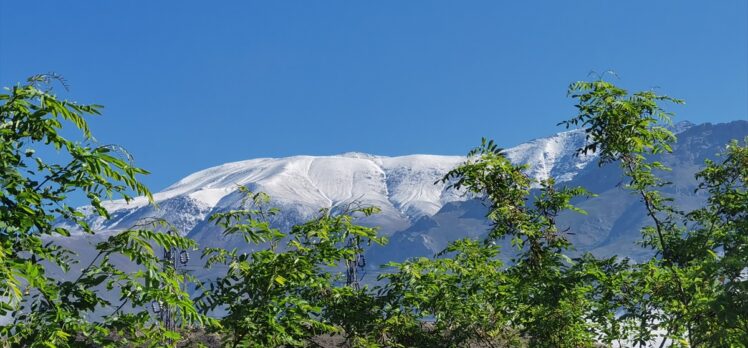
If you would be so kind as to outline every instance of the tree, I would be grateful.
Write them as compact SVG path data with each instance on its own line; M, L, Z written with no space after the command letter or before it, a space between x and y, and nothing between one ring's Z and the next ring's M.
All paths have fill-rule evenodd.
M701 181L699 189L708 192L708 200L705 206L689 213L688 217L693 226L678 245L693 270L689 275L697 277L698 287L694 288L694 299L691 303L691 316L689 320L693 322L689 336L692 346L738 346L748 341L748 279L746 273L748 263L748 139L744 139L742 146L736 139L727 145L720 161L707 160L705 168L696 175Z
M380 317L375 326L375 335L369 339L385 346L408 347L465 347L474 344L490 347L505 346L519 346L521 342L519 335L510 325L509 314L513 312L509 299L516 285L504 271L503 263L497 259L498 247L469 239L463 239L451 243L446 249L433 258L419 258L389 265L396 270L381 276L387 283L378 292Z
M372 242L383 243L383 239L376 236L376 229L357 225L352 222L355 216L368 216L379 211L375 208L367 207L351 209L336 215L324 209L319 217L294 227L286 234L271 226L270 218L277 213L277 209L267 207L270 198L262 193L251 193L244 187L240 187L246 195L242 209L215 214L210 218L224 229L224 235L241 235L247 244L269 243L269 248L250 253L214 248L205 248L206 267L221 265L227 269L226 273L205 285L204 290L196 299L204 314L218 310L227 313L220 320L224 344L233 347L256 347L305 346L316 336L335 333L339 331L326 313L328 307L343 296L352 295L349 290L335 285L335 268L347 261L355 262L363 244Z
M578 115L562 124L583 127L587 135L588 143L579 153L598 152L600 165L617 162L627 179L626 188L639 196L652 223L642 230L643 244L655 251L655 256L647 262L631 267L631 278L622 284L607 284L622 288L605 290L618 294L618 307L623 314L619 321L635 323L630 333L634 342L643 345L656 336L655 330L662 330L661 346L728 346L741 345L748 341L746 333L746 285L744 273L748 266L748 242L746 238L746 218L748 214L746 187L748 151L736 141L729 144L722 163L707 161L706 168L697 174L701 190L708 192L708 200L703 208L687 213L674 206L672 199L662 194L661 188L670 184L657 174L670 169L652 158L656 155L672 151L676 138L667 128L673 116L658 105L664 102L683 103L677 99L647 91L630 94L625 90L601 79L590 82L578 82L570 85L569 94L577 100Z
M153 321L145 306L154 301L178 308L184 325L203 321L180 286L185 278L162 266L160 258L154 252L153 245L164 247L195 248L195 243L175 235L154 231L154 224L145 224L112 236L96 246L98 256L75 277L73 272L64 279L51 277L50 268L58 268L67 273L78 260L76 253L55 242L70 236L71 231L58 223L64 221L89 235L96 232L86 221L84 213L68 205L70 195L84 195L94 214L106 218L110 217L101 200L119 196L129 200L132 194L143 195L152 200L150 192L136 177L148 172L132 165L130 156L117 146L96 146L85 117L101 114L101 106L80 104L58 99L46 87L59 78L50 74L31 77L27 84L11 87L8 94L0 94L0 232L0 315L10 315L11 321L0 325L0 340L13 347L63 347L93 344L120 346L126 341L149 345L169 345L179 334L165 329ZM125 272L111 261L114 256L122 257L138 266L136 271ZM83 142L65 138L68 128L79 129ZM112 303L103 297L104 290L119 295L119 303ZM39 156L40 149L46 149L49 158ZM107 313L104 318L97 320L97 313ZM135 307L124 313L125 306Z
M72 267L80 258L60 243L75 229L95 235L85 213L68 205L70 195L86 196L91 213L109 219L104 200L140 194L153 201L149 191L137 179L148 172L134 166L129 155L117 146L96 146L84 118L101 113L101 107L59 100L46 88L56 77L40 75L0 96L0 314L13 320L0 323L0 340L7 347L150 346L176 346L185 327L198 324L218 332L229 347L310 346L319 335L343 335L350 346L441 347L487 346L590 347L598 344L645 345L660 337L662 346L703 347L742 346L748 341L748 139L729 143L720 160L709 161L696 176L708 198L703 208L684 213L660 190L669 184L660 174L669 168L655 160L658 154L670 152L676 139L668 129L671 116L659 104L682 101L648 91L631 93L603 80L572 83L568 92L577 102L578 115L562 124L585 129L587 141L578 154L597 153L600 165L617 164L624 173L626 189L639 197L652 224L641 230L643 243L655 256L641 264L618 258L600 259L588 254L571 260L567 255L574 247L566 236L574 232L557 223L558 214L568 210L580 212L571 202L592 195L582 188L561 186L552 179L535 181L525 174L525 166L512 164L493 141L483 140L466 161L443 177L448 186L486 200L491 228L483 241L464 239L453 242L436 256L389 264L391 272L379 276L384 283L371 289L341 286L341 266L357 264L364 244L385 242L373 228L355 224L355 218L378 213L375 207L353 207L341 212L321 211L319 216L283 232L270 223L279 210L269 207L270 197L239 188L246 196L240 209L216 213L210 218L228 234L241 236L253 252L207 248L203 253L208 268L215 267L221 272L215 278L200 284L194 301L182 288L191 278L179 273L155 253L158 248L195 249L196 243L173 232L164 221L149 220L110 236L96 245L96 255L82 267ZM164 327L153 316L150 306L167 308L175 314L179 328ZM516 256L507 266L500 261L496 240L509 239L516 248ZM68 127L80 131L82 142L67 139ZM59 268L67 275L53 278L50 270ZM217 321L207 314L222 315Z
M525 337L529 346L566 347L593 346L596 336L589 320L594 307L588 294L591 290L587 268L580 266L564 254L571 246L565 234L556 224L556 216L563 210L579 210L570 203L573 198L589 194L581 188L557 187L552 179L539 182L540 190L532 197L531 190L535 182L524 173L525 166L512 164L494 142L483 139L482 145L469 153L467 161L448 173L443 179L452 189L463 190L486 200L489 207L487 217L493 225L483 243L470 240L460 240L452 243L434 259L421 258L391 265L396 272L380 276L388 282L379 292L379 301L374 301L382 314L374 330L374 340L386 346L453 347L468 346L473 343L489 346L522 345ZM495 240L510 238L519 254L508 267L496 259L498 252Z
M555 219L561 211L568 210L585 213L571 204L571 199L590 194L582 188L557 187L552 177L537 183L524 173L526 166L512 164L494 142L483 139L482 145L469 153L467 162L447 174L444 178L445 182L453 181L450 187L457 189L465 188L470 192L486 199L489 203L488 219L493 223L486 241L490 243L498 239L509 238L520 254L504 272L513 286L508 299L511 311L505 315L510 319L511 326L528 338L531 346L568 347L591 346L595 338L587 319L592 306L586 295L590 290L590 286L570 258L565 254L572 246L567 238L568 229L559 229ZM534 184L539 184L539 192L531 197L531 190ZM486 286L500 286L498 283Z
M618 163L627 179L625 187L640 197L652 225L642 229L642 244L655 252L653 259L637 264L625 258L599 259L587 254L571 261L564 253L574 248L564 236L567 231L556 226L556 217L562 210L578 210L570 203L577 197L590 195L584 189L560 187L551 179L535 183L523 173L524 168L510 163L493 141L484 140L481 146L469 153L467 162L450 172L444 179L454 188L464 189L489 202L488 219L493 223L483 247L466 240L455 244L437 258L411 260L395 265L397 272L381 276L390 281L383 292L389 301L381 305L384 324L379 330L386 330L399 344L421 346L462 346L466 341L454 332L464 332L463 318L476 325L490 312L473 306L469 299L510 285L511 289L494 298L484 297L486 308L503 311L493 314L506 320L506 326L524 335L532 346L591 346L597 343L644 346L659 338L661 346L734 346L746 343L746 273L748 262L746 231L748 218L748 195L746 191L748 151L736 141L728 146L722 162L707 161L706 168L696 175L709 197L704 207L688 213L680 211L660 190L669 184L659 174L670 169L653 159L655 155L670 152L676 139L669 129L671 115L659 105L665 102L681 103L680 100L646 91L632 94L604 80L572 83L568 93L577 100L578 115L562 124L582 127L587 135L587 144L578 150L578 154L597 153L600 165ZM480 273L464 272L460 265L477 249L488 255L491 241L508 237L518 249L519 255L510 266L473 267ZM434 320L433 330L424 330L421 324L425 317ZM446 320L439 315L446 307L453 316ZM463 307L450 302L451 298L462 298Z

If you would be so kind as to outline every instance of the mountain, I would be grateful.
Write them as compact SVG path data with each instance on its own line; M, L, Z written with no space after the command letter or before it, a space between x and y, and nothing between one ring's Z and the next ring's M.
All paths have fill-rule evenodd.
M236 247L239 243L238 239L221 237L220 230L206 219L213 213L240 207L243 196L236 188L244 186L255 192L264 192L272 196L271 206L280 208L281 213L272 222L280 228L286 228L315 216L323 208L338 210L352 204L375 205L383 209L381 214L359 221L364 224L379 226L381 234L391 237L388 246L371 248L366 255L374 264L416 256L430 256L442 249L449 241L467 236L478 237L485 235L488 225L484 219L486 208L481 200L446 188L446 184L439 182L445 173L466 160L460 156L415 155L395 157L379 156L360 153L345 153L332 156L298 156L283 158L266 158L230 163L200 171L186 177L154 195L156 207L140 197L128 203L118 200L104 203L113 216L109 221L91 217L89 222L105 235L131 226L146 217L160 217L172 222L182 232L205 246ZM589 215L565 214L558 221L569 227L570 239L579 246L578 252L589 251L602 255L619 254L636 257L647 255L645 251L636 247L640 228L646 221L635 197L621 188L622 174L615 166L597 167L594 155L575 157L575 150L585 144L584 132L574 130L530 141L505 150L507 157L514 162L528 164L527 173L536 179L554 177L561 184L584 186L599 196L581 201L576 204L589 211ZM741 139L748 134L748 121L737 121L727 124L679 124L673 129L679 133L679 140L672 154L662 156L661 160L674 169L665 176L675 184L667 192L686 207L696 207L705 198L694 192L696 185L693 175L703 164L704 159L711 158L731 139Z
M421 217L434 215L447 203L467 200L463 193L446 189L446 184L437 182L450 170L465 160L462 156L415 155L395 157L377 156L360 153L345 153L333 156L297 156L285 158L266 158L230 163L200 171L186 177L153 196L157 206L149 205L145 197L138 197L128 203L123 200L108 201L103 204L110 212L112 219L91 218L89 222L100 231L118 231L129 227L145 217L159 217L170 221L185 234L196 236L202 234L207 216L215 212L239 207L243 196L236 189L244 185L254 192L265 192L272 197L272 205L281 209L281 215L275 222L284 228L314 216L321 208L339 209L354 203L379 206L383 213L371 219L381 223L383 234L388 235L411 225ZM508 157L517 162L530 163L529 173L539 179L555 176L562 181L572 179L579 170L587 166L594 156L575 158L572 152L584 142L584 134L579 131L568 131L546 138L537 139L506 150Z
M563 185L584 187L598 196L587 199L578 199L574 204L586 211L587 215L570 212L563 212L557 222L577 248L572 254L578 254L588 251L603 257L616 255L627 256L639 261L651 255L650 251L638 246L641 228L650 222L638 197L622 187L624 176L616 164L602 166L587 165L575 172L574 176L563 182ZM735 121L722 124L704 124L692 126L679 124L678 142L673 146L673 152L652 158L672 168L672 171L658 173L673 184L663 189L663 193L674 200L676 206L686 211L698 208L706 199L703 193L696 190L698 183L694 176L703 166L705 159L717 159L717 155L731 139L744 139L748 134L748 121ZM408 228L392 235L388 246L370 250L367 255L374 264L388 261L399 261L416 256L430 256L446 247L448 241L467 236L477 238L484 237L490 225L483 219L488 209L478 198L461 202L453 202L444 206L441 210L432 216L424 217ZM504 259L510 258L514 249L505 240L501 245Z

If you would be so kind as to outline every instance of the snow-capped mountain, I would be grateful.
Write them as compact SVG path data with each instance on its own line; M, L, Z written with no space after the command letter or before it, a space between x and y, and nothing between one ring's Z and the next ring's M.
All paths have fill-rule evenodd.
M128 228L145 217L159 217L170 221L186 234L195 234L203 221L213 212L236 208L241 204L242 194L237 191L238 186L245 186L254 192L264 192L272 197L272 205L281 208L282 215L278 220L279 225L290 225L309 218L323 208L333 209L354 203L379 206L383 212L373 219L381 226L384 235L408 226L421 217L435 215L446 203L465 200L469 198L459 192L446 189L446 184L438 182L447 172L466 160L460 156L414 155L394 157L378 156L361 153L346 153L332 156L298 156L283 158L264 158L224 164L197 172L186 177L153 196L158 206L149 205L145 197L138 197L128 203L123 200L107 201L105 205L112 215L111 220L92 219L93 226L102 231L114 231ZM593 160L594 156L575 157L573 152L584 143L584 132L568 131L549 137L537 139L506 150L507 155L512 161L529 164L528 173L539 180L552 176L561 181L570 180Z
M569 252L573 255L588 252L604 257L616 255L641 260L651 257L651 250L641 247L638 243L641 239L641 228L650 225L651 221L638 196L625 189L622 184L625 180L619 166L612 164L600 167L590 159L575 163L562 160L550 170L551 175L561 179L570 178L563 185L584 187L598 196L578 199L573 204L589 213L585 215L565 210L556 221L576 249ZM663 187L663 195L672 199L678 208L688 211L701 207L707 197L703 190L697 190L699 183L694 175L703 167L706 159L719 160L718 153L722 152L726 144L733 139L743 140L748 136L748 121L735 121L730 123L693 125L680 124L673 128L679 138L670 154L657 155L652 160L658 161L673 169L658 174L673 184ZM391 261L398 262L410 257L431 256L445 248L450 241L467 237L482 239L491 226L485 218L487 208L482 200L473 199L448 203L436 214L422 217L406 229L395 232L391 237L389 245L369 249L366 256L371 263L380 264ZM508 261L517 250L506 240L500 242L501 257ZM522 151L523 159L543 163L538 157L530 157L530 152ZM531 165L530 173L543 173L541 165ZM554 142L562 142L564 138L557 135L546 145L551 148ZM569 153L555 152L565 156ZM573 171L578 164L581 169ZM563 173L572 173L571 178Z
M482 238L490 226L485 218L486 208L481 200L447 188L440 180L450 170L464 161L464 156L415 155L392 157L355 153L346 153L332 156L298 156L283 158L263 158L225 164L200 171L186 177L153 196L157 205L151 205L141 196L128 203L121 200L105 202L113 218L107 221L93 217L89 220L103 235L130 227L148 217L163 218L203 246L231 248L244 246L240 239L223 236L220 229L207 219L214 213L240 207L244 194L237 190L243 186L254 192L264 192L271 196L271 206L280 208L280 213L274 217L273 223L283 229L316 216L321 209L342 209L350 204L375 205L382 209L381 213L357 222L378 227L381 234L389 237L391 243L382 247L373 247L366 252L372 265L414 256L429 256L443 249L449 241L465 237ZM505 150L507 157L514 162L528 165L527 174L538 180L553 177L560 183L587 188L598 196L576 202L590 215L562 214L558 222L568 227L570 238L579 252L590 251L602 255L646 256L647 251L636 246L640 228L648 222L635 197L619 185L623 179L616 166L597 167L595 154L576 156L574 152L586 142L582 131L569 131L530 141ZM707 158L713 158L730 139L741 139L748 134L748 121L736 121L728 124L704 125L679 124L673 127L679 138L673 153L656 158L674 169L664 176L675 184L665 191L685 208L699 206L705 197L694 193L697 184L693 176ZM512 247L504 244L504 257L510 257Z

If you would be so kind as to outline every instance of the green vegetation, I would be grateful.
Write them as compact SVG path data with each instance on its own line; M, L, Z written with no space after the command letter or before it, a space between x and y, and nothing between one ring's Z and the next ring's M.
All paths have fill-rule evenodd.
M356 207L340 213L321 211L318 217L284 231L273 227L269 196L240 188L246 195L242 209L215 214L211 219L227 235L241 236L253 252L207 248L202 251L207 268L215 268L216 277L202 282L177 272L156 253L162 249L196 249L196 243L171 231L162 221L150 221L110 236L96 247L97 255L79 267L72 266L81 259L58 242L70 238L69 225L90 234L96 233L80 212L66 205L69 195L85 195L95 214L109 218L101 200L119 196L129 200L131 194L151 196L136 177L147 172L132 165L128 154L113 146L95 146L84 117L98 115L102 107L61 101L42 88L50 83L50 76L38 76L0 96L0 313L10 319L0 325L0 339L6 347L177 346L186 333L197 330L216 334L229 347L316 346L320 337L335 336L350 347L549 347L638 346L664 336L661 346L690 347L746 346L748 334L748 145L733 140L718 161L708 161L696 177L709 200L695 211L682 211L660 191L669 184L657 174L668 169L653 156L671 151L675 136L667 129L671 116L660 105L682 101L648 91L631 94L604 80L572 83L568 92L577 103L578 115L561 124L586 130L588 143L578 153L598 152L600 165L618 164L624 173L626 189L639 197L652 223L642 230L642 245L655 253L648 262L636 263L620 258L600 259L588 254L572 259L567 256L573 247L556 218L564 211L584 213L571 202L594 195L583 188L558 185L551 179L535 182L524 173L525 166L512 164L494 142L486 140L442 180L451 186L485 198L491 228L486 240L456 240L437 256L389 264L377 287L363 288L342 285L342 267L356 263L364 245L386 242L372 228L356 225L355 218L378 213L375 207ZM497 240L509 239L519 252L509 265L498 260ZM154 303L173 312L173 326L164 326L150 308ZM80 130L83 142L72 141L60 135L63 126ZM63 160L48 163L38 154L45 146ZM197 287L193 298L183 289ZM53 269L67 274L55 277Z
M9 94L0 94L0 183L0 297L0 315L10 315L11 321L0 326L0 339L4 345L14 347L63 347L87 345L118 346L129 344L148 346L163 346L179 337L178 333L167 329L152 320L146 308L153 302L176 308L184 325L207 323L181 286L185 278L168 267L164 268L153 246L165 247L196 248L194 241L172 234L156 231L157 220L111 236L96 246L97 255L86 265L76 270L77 256L50 237L70 238L70 231L54 222L64 219L86 233L95 233L82 214L66 204L66 197L76 194L85 195L95 214L109 218L101 200L117 195L129 199L130 192L151 198L149 191L135 177L146 172L132 165L126 155L111 146L94 146L84 115L99 115L101 107L97 105L83 105L61 100L41 88L53 81L51 76L37 76L30 79L28 84L12 87ZM65 138L60 132L65 123L81 131L83 143ZM64 162L48 162L38 152L44 150L55 151ZM138 271L126 272L112 261L116 258L135 264ZM71 274L64 279L50 275L55 268ZM116 294L116 302L103 298L104 290ZM95 310L105 313L104 317L96 320Z
M269 247L249 254L208 247L203 253L207 260L207 268L219 263L228 267L226 274L208 284L208 288L198 296L197 300L203 310L208 311L225 308L227 314L220 319L226 346L237 347L298 346L318 335L334 333L338 331L323 315L326 304L348 293L347 288L334 286L331 272L324 267L333 267L342 262L355 260L361 242L381 241L376 235L376 229L356 225L351 222L354 214L370 215L376 212L377 208L361 208L337 215L331 215L329 211L324 211L319 218L293 227L288 235L270 226L268 218L276 212L272 209L264 209L270 198L263 194L253 194L242 188L248 195L245 201L246 209L216 214L211 218L225 229L224 235L241 234L247 243L269 242Z

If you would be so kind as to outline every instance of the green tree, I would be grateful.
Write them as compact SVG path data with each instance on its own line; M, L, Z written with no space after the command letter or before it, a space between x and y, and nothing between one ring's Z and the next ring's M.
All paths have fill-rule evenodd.
M468 162L449 172L444 179L445 183L452 181L451 187L458 189L466 188L470 193L486 198L490 205L487 217L492 223L487 242L508 237L520 253L505 271L513 287L508 300L511 310L507 315L511 321L511 326L529 339L530 346L564 347L592 346L596 337L589 327L588 318L592 306L587 295L591 288L570 258L564 254L572 248L566 234L570 231L559 229L556 222L557 215L565 209L585 213L571 204L571 199L590 194L582 188L557 187L552 178L536 182L524 173L526 166L512 164L494 142L484 140L481 146L470 152ZM539 185L539 192L531 196L533 184Z
M661 177L661 173L670 169L652 158L656 155L671 151L676 138L667 128L673 116L658 105L664 102L683 103L679 100L647 91L632 94L604 80L572 83L569 92L577 101L578 115L562 124L581 127L586 131L588 142L579 153L598 152L600 165L617 162L627 179L626 188L639 196L652 223L642 230L643 245L655 251L655 256L649 261L629 268L630 278L622 283L607 283L622 290L608 288L605 292L616 293L619 309L625 313L619 320L630 329L629 336L633 342L643 345L657 336L655 330L662 330L661 346L738 346L746 344L745 278L743 273L748 267L748 261L745 224L748 208L746 199L747 151L736 142L729 144L722 163L707 161L705 169L697 174L701 189L707 192L708 200L703 208L687 213L681 212L660 189L670 184Z
M561 123L567 126L580 126L587 134L587 145L580 149L578 153L597 152L599 156L599 164L618 163L627 179L626 188L639 196L653 224L642 229L643 245L653 249L657 254L648 262L636 266L633 276L635 285L644 291L643 296L638 296L636 301L624 307L626 314L622 319L636 322L633 340L642 346L654 338L654 329L664 329L664 337L674 340L674 344L688 345L687 338L694 323L691 319L692 304L696 281L687 274L694 270L682 256L683 249L677 247L685 231L681 225L682 215L672 204L672 200L661 193L661 188L669 184L657 174L670 169L660 162L651 160L652 156L671 151L675 137L666 127L671 124L672 114L665 111L659 104L664 102L683 103L680 100L646 91L631 94L609 82L600 79L592 82L576 82L569 87L571 97L578 100L578 116ZM662 339L663 345L668 339Z
M270 248L242 254L236 248L230 251L217 248L205 248L204 255L207 259L207 267L222 265L227 268L226 274L204 285L204 291L196 298L200 307L206 313L217 310L227 312L220 320L222 334L228 347L244 347L303 346L310 343L315 336L335 333L340 330L325 315L326 308L337 299L352 294L349 290L336 285L336 268L347 261L355 261L363 245L371 242L384 243L383 239L376 237L376 229L357 225L352 222L356 216L368 216L379 211L375 208L358 208L336 215L324 209L319 217L294 227L287 234L271 226L271 217L277 213L277 209L267 207L270 198L262 193L253 194L243 187L239 189L247 194L242 209L215 214L210 218L224 229L224 235L241 235L248 244L268 243Z
M515 287L503 270L503 263L497 259L498 246L486 245L474 240L464 239L453 242L434 258L418 258L398 264L394 263L388 265L395 268L395 272L381 275L388 282L378 292L380 302L377 307L382 314L376 326L376 335L371 339L385 346L410 347L465 347L475 344L490 347L520 345L519 334L511 329L508 313L512 312L508 299Z
M589 294L592 290L590 270L583 264L571 260L565 254L571 247L564 230L558 228L556 218L564 209L582 212L570 203L573 198L589 194L581 188L557 187L552 179L535 182L525 174L525 166L512 164L494 142L483 139L481 146L470 152L466 162L448 173L443 179L452 189L465 190L489 203L488 218L493 224L484 243L468 240L455 241L435 259L420 258L392 265L397 272L381 275L388 283L380 290L378 307L382 314L379 325L375 328L375 340L387 346L448 347L468 346L475 343L490 346L515 346L524 344L523 336L531 346L552 347L594 346L597 336L591 321L594 305ZM497 259L498 251L493 242L508 237L516 247L519 255L506 267ZM532 195L533 184L539 184L538 194Z
M736 140L730 143L722 154L722 160L717 162L708 160L704 169L696 175L701 181L699 189L707 192L709 197L706 206L689 213L689 220L694 224L677 247L682 250L682 260L687 262L691 270L687 276L698 277L693 280L698 286L693 287L693 300L690 304L690 321L694 322L690 329L691 346L736 346L745 345L748 340L748 150L747 138L742 145Z
M654 158L671 150L676 137L667 129L671 116L659 104L682 101L648 91L631 93L604 80L572 83L568 92L577 102L578 115L562 124L585 129L588 141L578 154L597 153L600 165L617 163L626 178L625 187L639 197L652 224L642 230L643 245L654 252L652 259L637 264L622 258L599 259L588 253L572 260L566 255L574 249L567 236L572 232L557 223L559 213L569 210L584 213L572 205L573 200L592 195L582 188L557 185L553 178L535 182L525 172L526 166L512 164L493 141L486 141L468 154L468 160L443 177L449 187L486 200L491 228L484 242L466 239L453 242L436 256L389 264L391 272L379 276L384 283L372 289L341 286L341 266L358 262L364 244L385 242L373 228L357 225L354 219L376 213L376 207L354 208L334 214L324 209L318 217L283 232L270 224L278 209L268 208L269 196L239 188L246 196L240 209L215 214L210 218L228 235L241 236L253 252L207 248L203 253L208 268L217 267L220 275L202 284L194 302L182 288L191 279L163 262L157 253L160 248L195 249L196 243L175 233L162 221L150 220L108 237L96 246L96 256L82 267L73 267L80 258L60 243L71 235L67 225L89 234L95 233L83 212L67 205L70 195L85 196L94 214L109 219L103 200L140 194L152 201L149 191L137 179L147 172L132 165L130 157L116 146L96 146L84 117L100 114L101 106L64 102L45 89L54 76L38 76L0 96L0 314L12 319L0 325L0 340L7 347L150 346L176 346L184 327L202 324L223 336L225 345L237 347L295 346L314 345L315 336L343 334L349 345L365 347L457 347L474 346L592 347L598 344L641 345L662 337L662 346L705 347L746 346L748 331L748 145L734 141L727 146L719 161L709 161L696 176L709 199L702 208L682 213L661 190L669 184L660 174L669 169ZM176 314L177 330L161 325L148 309L154 303ZM518 253L509 265L499 262L496 240L509 239ZM67 127L79 130L83 141L66 139ZM67 276L54 278L51 269L61 269ZM219 320L208 319L207 314L222 315Z
M58 223L63 220L89 235L95 233L83 213L68 205L68 197L79 194L87 198L93 213L105 218L110 217L101 200L119 196L129 200L131 193L151 198L150 192L136 177L147 172L132 165L128 156L116 146L96 146L84 117L100 114L101 105L83 105L58 99L48 90L43 90L56 76L42 75L30 78L27 84L11 87L8 94L0 94L0 220L0 315L10 316L11 320L0 325L0 340L11 347L63 347L93 344L120 346L127 342L156 346L166 345L179 336L155 323L144 306L154 301L178 308L184 324L202 322L188 296L181 289L182 276L163 268L153 249L154 244L163 247L194 248L194 243L184 238L155 231L151 226L143 225L110 237L98 245L96 258L73 280L74 272L61 279L50 276L50 267L69 272L78 259L76 254L55 242L70 236L70 231ZM137 271L124 272L111 261L115 255L137 265ZM82 142L63 137L63 127L77 129L81 132ZM119 301L113 304L102 295L104 291L120 295ZM99 313L109 314L100 320L95 319ZM45 158L39 155L41 148L46 148ZM122 310L126 305L135 308L126 312Z

